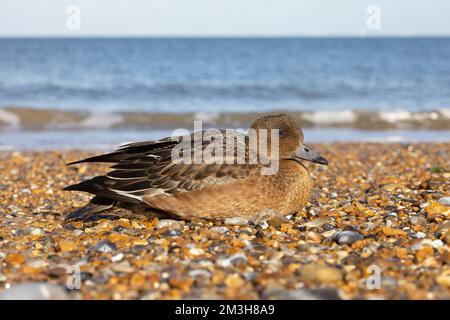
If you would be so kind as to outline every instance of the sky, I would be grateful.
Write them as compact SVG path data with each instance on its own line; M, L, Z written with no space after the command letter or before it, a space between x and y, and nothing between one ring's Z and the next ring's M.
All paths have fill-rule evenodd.
M70 0L0 0L0 36L6 37L23 36L161 36L279 36L450 36L450 0L444 0L253 0Z

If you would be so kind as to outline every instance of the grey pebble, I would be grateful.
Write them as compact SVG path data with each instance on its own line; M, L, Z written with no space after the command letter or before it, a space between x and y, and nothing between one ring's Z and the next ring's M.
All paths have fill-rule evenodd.
M183 229L184 225L184 222L179 221L171 219L163 219L159 220L156 226L156 229L159 230L165 228L167 228L171 230L178 229Z
M450 197L443 197L439 199L438 202L438 203L448 206L450 206Z
M190 277L194 278L199 276L203 276L209 278L210 278L212 274L209 271L201 269L193 269L195 270L190 270L188 273Z
M238 225L242 226L244 225L248 225L249 221L250 220L240 217L234 217L230 218L226 218L224 221L225 224L230 225Z
M240 260L246 262L247 260L247 258L245 254L240 253L227 257L222 257L216 260L216 264L221 267L226 268L231 266L238 262Z
M283 288L277 285L273 285L266 287L262 294L261 298L264 299L290 300L340 300L342 299L336 289L332 288L305 289L289 290Z
M113 252L117 250L117 248L115 244L111 242L106 240L103 240L99 242L92 247L91 246L91 250L99 252L107 253L108 252Z
M22 284L16 285L5 291L0 294L0 300L70 300L74 298L61 286L45 283L24 283Z
M210 231L216 233L224 234L230 231L229 230L227 227L221 226L215 226L211 228L210 227Z
M337 232L334 236L334 240L339 244L352 244L357 241L360 240L364 239L364 236L354 231L339 231L341 232Z
M180 236L182 233L183 232L178 229L173 229L175 230L169 230L163 234L163 236L168 237L173 237Z

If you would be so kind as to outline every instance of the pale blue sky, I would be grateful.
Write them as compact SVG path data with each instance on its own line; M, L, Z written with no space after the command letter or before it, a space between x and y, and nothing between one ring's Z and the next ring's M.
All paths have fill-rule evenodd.
M0 36L365 36L403 36L450 35L450 0L264 0L71 0L0 0ZM66 26L66 9L70 4L78 5L81 9L81 30L69 30ZM366 27L367 14L366 10L369 5L377 5L381 10L381 30L371 30Z

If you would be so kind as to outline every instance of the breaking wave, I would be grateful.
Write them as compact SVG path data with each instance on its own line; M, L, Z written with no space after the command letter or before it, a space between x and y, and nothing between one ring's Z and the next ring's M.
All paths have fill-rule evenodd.
M256 118L264 113L172 113L150 112L133 112L129 111L115 112L92 112L66 111L54 109L40 109L21 107L2 107L0 111L0 130L14 129L19 130L66 130L97 129L101 130L112 129L138 129L155 130L179 128L192 128L194 120L202 120L204 127L237 128L246 128ZM416 112L408 111L380 111L358 110L323 111L286 111L298 119L304 128L348 128L368 130L450 130L450 108L431 111Z

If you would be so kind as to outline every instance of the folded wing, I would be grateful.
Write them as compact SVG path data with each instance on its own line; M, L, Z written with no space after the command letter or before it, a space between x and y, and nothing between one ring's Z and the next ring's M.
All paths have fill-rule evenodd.
M251 156L248 145L248 137L235 131L214 131L208 130L176 138L167 138L155 141L148 141L128 144L111 153L85 159L70 164L89 162L101 162L112 163L112 170L106 176L99 176L65 188L65 190L75 190L87 192L105 198L134 203L140 203L144 196L149 197L164 194L169 195L182 192L192 191L245 178L261 169L261 164L250 164L249 160Z

